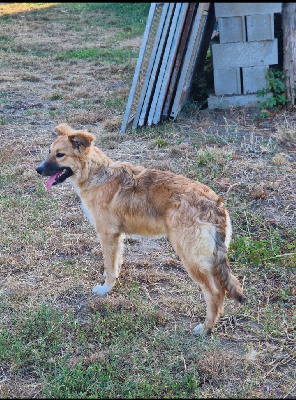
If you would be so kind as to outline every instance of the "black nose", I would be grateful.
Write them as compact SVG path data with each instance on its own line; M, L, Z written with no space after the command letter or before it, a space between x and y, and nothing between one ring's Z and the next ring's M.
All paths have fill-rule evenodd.
M36 171L40 174L42 174L43 168L43 167L44 166L40 165L36 167Z

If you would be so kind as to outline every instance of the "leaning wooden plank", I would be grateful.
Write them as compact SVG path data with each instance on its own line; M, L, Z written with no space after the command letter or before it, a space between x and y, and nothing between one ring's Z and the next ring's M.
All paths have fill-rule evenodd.
M160 70L157 79L156 87L155 88L152 101L149 112L148 117L148 125L151 125L153 118L159 95L163 79L164 73L165 75L165 70L169 56L171 46L176 28L179 15L183 3L177 3L174 12L174 14L165 48L165 50L162 61Z
M179 80L171 112L170 117L171 119L175 119L178 113L181 106L181 98L189 71L192 65L193 61L193 57L194 51L197 47L199 39L200 27L202 18L206 7L210 3L199 3L199 5L194 22L191 33L186 53L184 59L184 61Z
M161 38L163 25L166 17L169 6L168 2L167 4L164 4L161 16L155 38L153 47L148 66L146 73L145 79L143 84L140 96L138 102L138 104L133 123L133 128L136 128L137 126L143 103L147 89L147 88L151 74L151 71L153 67L155 60L155 58L160 41Z
M155 86L155 82L157 77L161 62L161 58L163 54L167 38L169 28L173 14L174 9L176 4L172 3L169 3L169 7L164 26L163 27L161 40L158 48L150 78L148 87L146 93L141 112L138 125L143 126L146 122L149 106L151 102L151 98L153 94L153 90Z
M152 3L150 8L146 25L138 58L133 79L132 85L130 91L128 100L125 113L121 127L121 133L125 133L127 128L129 116L138 80L141 68L142 62L144 57L146 46L148 42L149 35L153 19L154 14L156 9L157 3Z
M200 72L204 65L206 57L207 51L209 47L211 36L213 32L215 21L214 3L210 3L208 9L204 11L202 20L200 26L200 31L198 44L196 50L192 59L192 64L189 69L184 85L180 101L181 102L180 107L186 102L190 94L192 83L194 73Z
M205 20L205 28L204 28L202 37L201 42L199 46L199 50L198 57L196 57L195 65L194 66L192 70L192 72L197 73L201 71L204 67L205 62L207 55L211 38L213 34L216 18L214 8L214 3L210 3L207 16Z
M178 46L183 28L186 15L189 5L189 3L182 3L181 10L178 19L177 24L170 51L169 56L166 67L160 92L154 114L153 119L153 123L156 124L160 121L161 114L163 107L168 87L169 81L172 71L174 63L176 56Z
M190 37L181 72L172 108L170 115L170 119L174 119L177 117L178 113L182 106L182 99L185 96L188 89L186 86L191 69L194 64L194 60L198 55L198 45L200 41L200 37L202 22L206 16L210 5L210 3L199 3L199 5L192 28Z
M166 93L166 98L162 113L162 119L165 119L169 117L171 104L173 100L173 98L176 88L178 78L186 48L186 45L188 41L190 31L194 18L195 13L198 6L198 3L190 3L190 5L187 13L183 31L180 43L177 54L175 63L171 77L167 94Z

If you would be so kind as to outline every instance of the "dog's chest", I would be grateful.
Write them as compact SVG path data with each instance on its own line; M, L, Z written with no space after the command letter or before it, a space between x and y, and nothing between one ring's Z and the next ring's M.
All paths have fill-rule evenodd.
M81 197L81 194L79 189L75 183L75 182L72 181L72 185L75 191L79 197L81 201L81 206L87 218L91 225L95 226L94 221L91 215L90 211L87 207L83 201Z
M82 200L81 201L81 205L84 212L87 218L90 223L90 224L94 226L94 222L89 210L86 206Z

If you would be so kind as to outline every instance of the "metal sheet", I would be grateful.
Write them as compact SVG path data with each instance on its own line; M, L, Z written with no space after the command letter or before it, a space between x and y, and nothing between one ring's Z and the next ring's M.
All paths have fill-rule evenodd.
M148 116L148 125L151 125L155 111L159 95L161 88L166 66L168 60L171 47L177 25L177 23L181 9L183 3L177 3L174 12L174 14L165 48L165 51L163 56L160 70L157 79L156 86L154 92L153 97Z
M162 68L165 70L160 90L152 121L153 124L157 124L160 120L161 114L165 99L165 97L168 87L170 77L174 63L177 48L180 38L181 33L183 29L186 13L189 7L189 3L182 3L181 9L177 20L176 27L173 38L170 48L169 55L166 65L162 65Z
M130 91L128 100L125 113L121 127L121 133L125 133L127 128L129 116L137 84L140 73L140 71L145 52L148 41L150 31L153 19L154 14L156 9L157 3L151 3L151 4L146 25L139 54L136 66L132 84Z
M177 82L179 75L180 70L186 48L186 46L192 25L195 13L199 3L190 3L190 5L187 13L183 31L178 50L175 63L171 77L168 90L165 101L164 107L162 113L162 118L165 119L169 117L170 112L170 108L176 89Z
M153 90L155 87L156 78L157 78L161 62L161 58L163 55L167 38L168 33L172 18L175 5L174 3L169 3L169 8L163 28L161 40L158 48L155 60L153 67L145 97L138 124L139 126L143 126L146 122L149 106L151 102L151 98L153 94Z
M196 70L203 67L215 19L214 3L151 3L149 14L130 93L121 129L124 134L128 124L134 116L133 127L156 124L163 118L175 119L189 95L192 84L192 79Z
M161 38L163 29L163 25L166 18L169 6L169 4L165 4L163 8L161 16L155 38L153 47L148 66L146 73L146 75L142 88L141 94L139 99L138 104L133 123L133 128L136 128L137 126L143 103L147 89L147 88L151 74L151 70L152 70L154 64L157 51Z
M170 115L170 119L175 119L189 93L191 79L194 67L198 53L203 31L205 27L209 7L211 3L199 3L199 5L193 25L191 33L180 76L172 108Z

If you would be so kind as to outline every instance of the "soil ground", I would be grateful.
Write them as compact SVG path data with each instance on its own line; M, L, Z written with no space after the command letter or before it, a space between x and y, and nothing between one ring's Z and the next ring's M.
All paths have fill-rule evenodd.
M109 10L70 5L21 3L0 5L0 207L1 215L0 272L2 304L0 310L2 341L4 332L21 332L22 322L42 303L64 314L73 313L78 325L89 327L91 316L99 312L103 315L106 304L129 312L138 308L157 311L161 322L154 328L171 337L178 331L190 346L176 355L151 347L156 358L166 356L180 374L197 372L199 397L295 398L295 283L296 173L296 111L278 111L263 119L258 118L258 109L201 110L195 103L188 104L175 121L120 134L120 127L141 41L141 34L131 37L127 28L118 24L118 17ZM229 210L233 224L233 241L230 251L231 266L244 288L248 302L239 308L227 297L224 317L218 322L211 337L201 340L194 337L192 330L205 316L205 305L201 292L190 280L167 240L146 238L135 235L127 236L125 242L125 259L117 285L107 299L92 299L91 294L92 287L102 281L103 259L95 233L83 214L76 194L67 182L46 191L44 178L38 177L35 168L46 155L52 141L55 126L65 121L76 129L83 128L96 135L96 143L112 160L122 160L152 168L167 169L201 181L215 190L223 199ZM23 364L3 356L0 366L0 398L52 396L45 375L32 363L24 369ZM97 359L81 354L82 365L90 365L100 357L98 350L91 350ZM113 50L111 57L106 53L101 57L91 52L96 48ZM76 368L78 357L73 350L70 356L71 366ZM167 392L160 388L155 397L165 397ZM186 388L187 398L195 396ZM79 56L79 52L88 51L88 56ZM15 315L19 316L19 325L15 325ZM138 350L144 360L144 349ZM114 53L120 58L114 61Z

